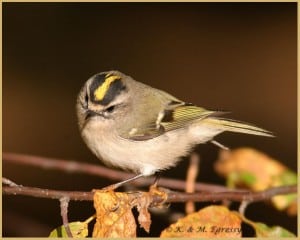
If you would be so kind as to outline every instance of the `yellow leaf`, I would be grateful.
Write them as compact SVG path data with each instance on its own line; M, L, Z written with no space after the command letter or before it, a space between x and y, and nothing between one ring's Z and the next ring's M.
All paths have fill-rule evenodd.
M161 233L161 237L212 237L224 237L237 238L242 236L241 227L241 220L239 216L234 212L229 211L227 207L221 206L209 206L195 213L190 214L171 225Z
M280 175L287 168L276 160L270 157L263 153L251 148L239 148L229 152L222 151L218 160L215 165L215 168L218 173L226 177L233 173L237 175L234 180L236 180L235 185L241 185L246 186L255 191L259 191L264 190L270 187L274 181L274 177ZM256 179L250 182L245 179L245 173L253 179Z
M128 194L124 193L109 191L102 191L100 190L95 192L94 197L94 206L96 210L96 222L93 231L93 237L109 237L113 238L132 237L136 237L136 225L134 217L131 211L132 207L129 200Z
M145 231L149 232L150 230L151 220L151 216L148 210L148 208L151 202L151 199L148 193L144 193L141 197L137 199L136 204L138 212L139 212L138 221L141 227L145 229Z
M215 165L216 171L227 178L227 182L231 187L240 186L246 187L254 191L262 191L270 188L279 186L292 185L297 183L297 175L275 159L274 159L259 151L249 148L240 148L230 151L222 151L218 160ZM279 210L286 210L291 214L296 214L297 205L296 200L296 194L290 194L286 195L282 195L273 197L272 200L273 205Z

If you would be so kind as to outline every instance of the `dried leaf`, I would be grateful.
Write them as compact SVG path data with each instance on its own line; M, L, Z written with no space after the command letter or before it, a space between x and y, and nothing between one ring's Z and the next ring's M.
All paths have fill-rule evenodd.
M93 232L93 237L136 237L136 225L134 217L132 213L132 208L128 194L110 191L102 191L100 190L95 192L94 197L94 206L96 210L96 221Z
M144 228L149 234L151 222L151 216L148 210L149 206L151 203L151 199L148 193L144 193L143 196L138 198L138 201L136 201L136 206L139 213L138 220L139 223L142 228Z
M218 160L215 166L216 171L227 178L228 186L233 188L241 185L249 188L255 191L261 191L272 187L296 184L297 182L297 175L288 169L278 161L256 150L249 148L241 148L231 151L222 151ZM278 210L282 210L287 209L290 214L296 214L296 194L291 194L287 195L284 195L273 197L272 202Z
M238 148L240 149L233 150L229 152L222 151L220 155L219 159L216 163L215 168L218 173L226 177L232 174L236 175L234 177L235 185L243 185L248 187L253 190L258 191L263 190L271 186L274 180L274 176L280 175L286 168L282 164L266 155L260 152L250 148Z
M79 221L75 222L70 222L69 225L72 235L75 238L83 238L88 236L88 223L86 222L82 222ZM50 233L49 237L52 238L59 238L57 237L67 238L68 236L66 232L65 228L63 225L55 229Z
M156 203L155 207L160 207L164 206L164 203L167 198L167 193L159 188L157 188L155 184L151 186L149 192L145 192L139 195L139 197L135 199L133 203L137 208L138 212L139 212L138 221L141 227L145 229L145 231L149 232L151 223L151 216L148 210L149 206L154 203L153 202L153 198L159 197L157 198L161 199L161 202L157 203Z
M209 206L195 213L190 214L185 217L180 219L175 223L171 225L161 233L161 237L227 237L234 238L241 237L241 220L239 216L234 212L229 211L227 207L221 206Z

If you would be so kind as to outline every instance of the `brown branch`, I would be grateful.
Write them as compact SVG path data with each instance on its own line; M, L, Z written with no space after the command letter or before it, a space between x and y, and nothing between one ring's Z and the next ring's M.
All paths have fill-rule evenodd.
M295 193L297 192L297 185L290 186L277 187L258 192L234 192L230 191L224 192L205 192L191 193L175 192L164 189L161 189L167 194L167 198L166 202L172 203L173 202L181 202L192 201L197 202L218 201L227 200L239 202L245 201L250 202L264 201L269 199L277 195L281 195ZM9 195L22 195L42 198L55 199L60 199L63 197L67 197L71 200L75 200L93 201L93 192L64 191L37 188L20 186L2 186L3 193ZM165 200L159 195L158 195L153 199L154 203L160 203ZM140 194L140 192L130 193L133 194Z
M202 184L198 183L194 186L196 191L202 191L199 193L183 193L166 190L167 196L167 202L180 202L193 201L197 202L214 201L220 201L227 200L240 202L245 201L249 202L262 201L269 199L276 195L288 194L297 192L297 185L272 188L261 192L253 192L245 190L233 190L222 186L209 184ZM10 153L3 153L3 161L11 162L41 167L48 169L57 169L69 172L85 173L87 174L100 176L115 180L123 180L133 176L132 174L114 170L95 165L70 161L40 157ZM60 199L66 197L71 200L92 201L93 197L93 192L67 191L52 190L30 187L26 187L16 184L8 179L2 179L3 183L9 186L3 186L3 194L23 195L42 198ZM175 189L185 189L185 182L178 180L164 178L160 180L159 185ZM149 185L154 181L149 179L144 179L134 184L138 185ZM161 197L157 197L153 200L158 203L162 201Z
M128 173L111 169L97 165L65 160L50 158L34 156L22 154L3 152L2 154L3 162L8 162L20 164L29 165L46 169L51 169L60 170L71 173L82 173L104 177L111 180L116 181L121 181L132 177L135 175ZM179 190L183 190L187 187L185 181L178 180L167 178L160 178L159 185L163 187ZM223 186L211 184L197 183L195 185L195 191L215 191L213 192L222 191L233 191ZM150 186L154 181L154 177L148 178L140 178L139 180L131 182L132 185L139 186ZM234 190L234 192L241 191L243 192L245 190Z
M292 185L288 186L284 186L271 188L263 191L255 192L250 191L246 192L212 192L192 193L188 193L168 192L168 198L167 202L185 202L191 200L199 202L214 201L218 201L227 200L239 202L245 201L250 202L255 202L268 200L277 195L283 195L288 194L297 193L297 185Z
M195 192L195 186L197 177L199 170L200 160L199 156L195 153L192 153L190 157L190 164L187 170L186 185L186 191L187 193L191 193ZM193 201L189 201L187 202L186 203L185 210L187 214L189 214L193 212L195 212L196 206L195 208L195 204Z
M2 189L3 193L9 195L19 195L35 197L40 198L54 199L58 199L58 200L63 197L69 197L70 200L79 201L92 201L93 199L93 193L91 192L70 191L64 191L56 190L44 189L32 187L19 186L15 187L9 186L3 186Z

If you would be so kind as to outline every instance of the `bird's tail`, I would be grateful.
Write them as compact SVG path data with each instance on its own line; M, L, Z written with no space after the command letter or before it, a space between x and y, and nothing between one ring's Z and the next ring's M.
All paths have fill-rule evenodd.
M207 118L203 120L206 124L210 125L214 128L216 128L224 131L228 131L241 133L257 135L263 136L274 137L274 136L271 132L253 125L248 123L238 121L230 119L221 118L217 118L211 117L212 118Z

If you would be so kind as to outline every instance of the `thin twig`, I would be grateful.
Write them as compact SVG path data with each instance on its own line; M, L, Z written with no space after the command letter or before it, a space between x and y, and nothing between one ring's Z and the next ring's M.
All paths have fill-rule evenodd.
M14 187L18 186L20 185L18 185L9 179L8 179L4 177L2 177L2 184L3 184Z
M195 192L195 186L198 173L199 169L200 159L198 154L194 153L190 155L190 164L187 170L186 187L186 191L187 193L191 193ZM187 201L186 204L185 209L187 214L189 214L195 212L195 203L192 201Z
M34 166L39 167L46 169L51 169L60 170L71 173L84 173L90 175L94 175L102 177L116 181L121 181L135 176L136 175L124 172L115 170L98 165L83 163L78 162L74 161L65 160L50 158L20 154L4 152L2 155L3 162L10 162L14 163ZM185 181L178 180L167 178L161 178L159 182L159 186L160 186L177 190L184 190L186 186ZM214 192L223 191L232 191L221 185L208 184L200 183L195 183L195 191L216 191ZM132 185L139 186L150 186L154 180L153 176L148 178L140 178L139 180L131 182ZM245 191L243 190L234 190L234 192L239 191Z
M68 218L68 211L69 201L70 201L69 197L65 196L58 199L60 200L60 204L61 214L63 222L63 225L66 231L68 237L72 238L73 237L72 233L70 229Z
M249 202L247 201L242 201L240 205L238 210L241 215L245 215L245 211L247 207L249 204Z

